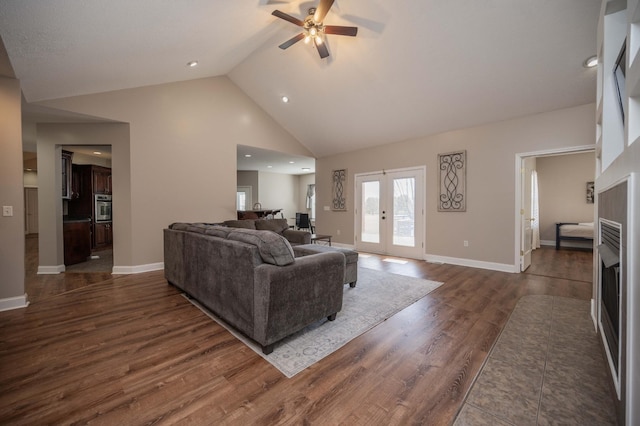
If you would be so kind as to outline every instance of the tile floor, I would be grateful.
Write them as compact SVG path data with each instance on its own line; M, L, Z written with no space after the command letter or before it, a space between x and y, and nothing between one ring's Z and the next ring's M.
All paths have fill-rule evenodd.
M616 425L616 419L606 371L607 366L602 354L590 314L590 301L550 296L525 296L518 303L467 397L464 405L455 422L454 426L479 425Z

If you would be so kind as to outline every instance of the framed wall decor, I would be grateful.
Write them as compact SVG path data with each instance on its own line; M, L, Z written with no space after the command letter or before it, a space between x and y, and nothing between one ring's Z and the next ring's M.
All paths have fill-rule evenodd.
M340 169L338 170L332 170L332 198L331 209L334 211L347 211L346 202L346 189L347 169Z
M594 182L592 181L586 183L586 200L587 204L593 204L594 202Z
M439 188L438 211L445 212L466 212L466 171L467 165L466 154L466 150L462 150L438 155L439 177Z

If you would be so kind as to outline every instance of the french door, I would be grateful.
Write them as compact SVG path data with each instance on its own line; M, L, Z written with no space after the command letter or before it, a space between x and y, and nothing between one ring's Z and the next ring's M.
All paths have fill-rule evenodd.
M356 207L355 211L356 221L356 250L394 256L420 259L424 258L424 168L415 168L356 175Z

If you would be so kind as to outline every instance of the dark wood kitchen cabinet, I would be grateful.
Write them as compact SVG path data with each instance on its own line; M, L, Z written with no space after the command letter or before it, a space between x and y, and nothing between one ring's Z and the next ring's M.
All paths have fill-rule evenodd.
M93 178L93 190L94 194L112 194L112 179L111 170L112 169L98 166L92 166Z
M113 234L112 225L109 221L109 223L94 223L93 241L93 245L94 249L99 249L108 247L112 245L113 239Z
M72 220L64 220L63 225L64 257L64 264L67 266L87 261L91 254L91 222L89 218L84 219Z
M73 154L74 153L62 150L61 165L62 189L62 198L67 200L72 198L72 158Z
M72 173L73 179L72 185L74 193L68 204L68 214L71 216L84 216L91 217L93 230L91 240L93 249L100 249L108 247L112 245L113 235L112 222L95 222L96 217L95 206L95 198L96 194L112 194L112 189L111 168L94 165L80 165L74 164Z

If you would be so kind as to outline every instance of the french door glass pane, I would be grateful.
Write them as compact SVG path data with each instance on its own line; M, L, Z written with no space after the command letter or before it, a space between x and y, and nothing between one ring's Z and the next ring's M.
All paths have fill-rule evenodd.
M370 182L363 182L362 187L362 204L361 208L362 216L362 221L361 238L363 242L378 243L380 242L380 184L377 180Z
M415 225L415 178L401 178L393 180L393 245L415 247L415 237L414 233Z

